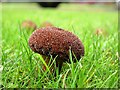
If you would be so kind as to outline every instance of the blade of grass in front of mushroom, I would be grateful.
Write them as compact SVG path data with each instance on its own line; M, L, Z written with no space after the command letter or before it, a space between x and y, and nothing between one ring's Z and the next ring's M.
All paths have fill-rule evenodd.
M73 51L71 52L71 50L70 51L71 54L70 55L71 57L70 58L72 58L72 56L76 59L76 61L75 61L76 63L74 64L73 61L71 61L73 64L75 66L73 70L74 72L72 72L72 75L73 77L72 77L73 79L72 79L73 81L72 81L71 88L73 88L76 87L77 83L76 83L76 80L77 80L78 74L81 67L80 68L78 63L80 63L81 66L80 60L77 60L76 56L75 55ZM75 64L77 64L76 66ZM73 60L73 59L70 59Z
M80 68L81 68L81 63L80 63L81 61L76 59L76 57L77 56L75 56L73 51L69 50L70 56L69 54L70 58L70 61L72 65L70 65L72 74L72 79L71 84L72 82L71 87L72 88L76 87L77 83L76 82ZM76 60L76 63L74 65L72 55ZM80 64L78 64L79 62ZM76 64L78 65L75 65ZM73 65L75 66L72 66Z
M71 47L69 47L69 57L71 64L72 67L71 68L72 75L74 75L74 65L72 57L72 54Z
M55 59L53 60L52 55L50 56L50 58L46 56L42 55L42 57L48 67L49 68L50 74L48 74L48 78L49 76L51 77L52 75L51 73L54 73L53 71L55 71L54 61L55 61ZM43 66L42 66L42 70L45 73L49 72L46 69L47 67L43 64ZM42 63L43 63L43 62Z
M74 52L73 51L71 52L74 58L75 58L75 62L78 62L78 60Z
M39 55L40 59L45 66L47 70L45 70L50 72L50 70L48 66L44 60L41 55Z
M57 82L56 80L57 84L57 87L61 86L60 85L61 80L63 76L63 74L62 74L56 78Z
M76 68L76 72L75 70L73 80L71 86L73 88L77 86L75 85L79 84L75 82L79 79L78 78L79 72L80 70L77 64Z
M56 62L57 64L56 59L58 56L57 54L55 58L52 57L52 55L50 55L50 61L49 66L50 64L49 68L51 68L53 73L54 73L55 76L57 74L58 76L58 69L56 69Z
M74 64L77 64L76 68L75 66L74 72L76 72L79 66L77 66L80 65L80 69L82 67L81 62L82 57L81 59L80 57L80 60L77 60L77 59L74 52L73 51L71 52L74 58L75 58L75 62L77 63ZM79 64L79 63L80 63L81 64Z
M42 57L44 60L50 71L50 72L49 76L52 77L54 72L55 75L56 67L56 61L55 61L57 57L53 58L51 54L50 57L49 57L42 55ZM47 72L46 71L46 67L43 63L43 69L42 67L43 71Z
M54 75L52 75L57 77L60 73L62 67L62 63L58 63L62 61L58 60L57 56L58 58L58 55L57 55L53 58L51 54L50 56L50 61L48 65L52 73L54 73Z
M65 82L65 81L67 77L68 72L69 74L70 69L68 69L63 78L62 83L63 81L62 88L67 88Z

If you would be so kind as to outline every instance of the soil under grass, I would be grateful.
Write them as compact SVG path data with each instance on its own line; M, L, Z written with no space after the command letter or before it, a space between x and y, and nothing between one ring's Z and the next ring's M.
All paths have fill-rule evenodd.
M2 85L6 88L77 88L118 88L118 34L117 30L118 24L118 18L117 11L113 9L111 10L105 10L102 6L102 8L92 5L96 9L89 9L89 5L83 5L79 6L79 4L76 9L74 4L61 4L58 8L54 9L46 9L38 7L34 2L30 4L26 3L22 4L23 3L13 3L9 4L5 3L2 6L2 30L0 33L2 33L2 57L0 57L3 66L2 77ZM71 31L79 37L83 43L85 48L85 54L83 58L77 62L69 64L65 62L62 68L61 74L54 77L49 71L43 72L42 65L44 61L40 55L35 53L31 51L30 47L28 45L28 40L33 30L27 30L20 27L21 22L25 20L29 20L29 19L36 23L39 28L43 22L48 21L57 27L59 27ZM96 35L95 32L98 28L106 32L105 34ZM83 7L88 9L77 9ZM74 6L73 10L69 9ZM57 68L56 71L57 73Z

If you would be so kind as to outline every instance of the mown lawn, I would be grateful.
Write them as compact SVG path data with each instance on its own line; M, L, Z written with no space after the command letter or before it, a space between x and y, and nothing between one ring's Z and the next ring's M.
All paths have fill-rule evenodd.
M2 75L2 83L4 87L9 88L77 88L117 88L118 86L118 34L117 30L118 24L118 18L117 11L113 9L108 9L100 8L100 6L92 5L93 6L85 5L81 5L81 6L73 4L62 4L56 9L44 9L39 7L34 3L29 4L27 3L21 4L23 3L10 3L12 4L2 3L2 28L0 33L2 33L2 41L1 39L2 46L0 46L2 49L2 55L0 58L2 61L3 68ZM62 68L61 74L55 77L47 71L43 73L42 66L42 59L40 55L32 52L28 45L28 41L29 37L32 32L28 30L20 28L21 22L29 19L36 23L38 27L45 21L51 22L54 26L59 27L72 32L80 38L84 45L85 49L85 56L79 61L75 63L70 64L65 62ZM97 29L103 30L103 34L98 35L94 34Z

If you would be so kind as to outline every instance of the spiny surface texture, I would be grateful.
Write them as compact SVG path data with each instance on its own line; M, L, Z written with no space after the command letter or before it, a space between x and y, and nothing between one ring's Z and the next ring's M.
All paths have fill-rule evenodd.
M29 43L30 47L33 51L42 55L50 56L51 54L54 58L57 54L58 56L58 57L66 61L69 59L69 49L71 49L71 50L75 55L78 60L84 55L84 47L82 43L79 38L70 32L64 30L59 28L53 27L45 27L47 28L43 28L35 30L29 39Z

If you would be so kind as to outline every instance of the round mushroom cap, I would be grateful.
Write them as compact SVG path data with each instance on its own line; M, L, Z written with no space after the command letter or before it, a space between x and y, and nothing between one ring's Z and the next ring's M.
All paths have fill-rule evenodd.
M82 43L79 38L72 33L64 30L60 28L54 27L44 27L39 29L38 29L33 32L29 39L29 45L30 47L33 51L42 55L48 56L52 55L53 57L58 56L58 58L59 58L64 61L68 61L69 63L69 52L70 48L72 52L73 52L77 59L78 60L82 57L80 56L84 56L84 47Z
M37 27L35 23L30 20L26 20L24 21L23 21L21 25L22 27L23 28L35 30Z

